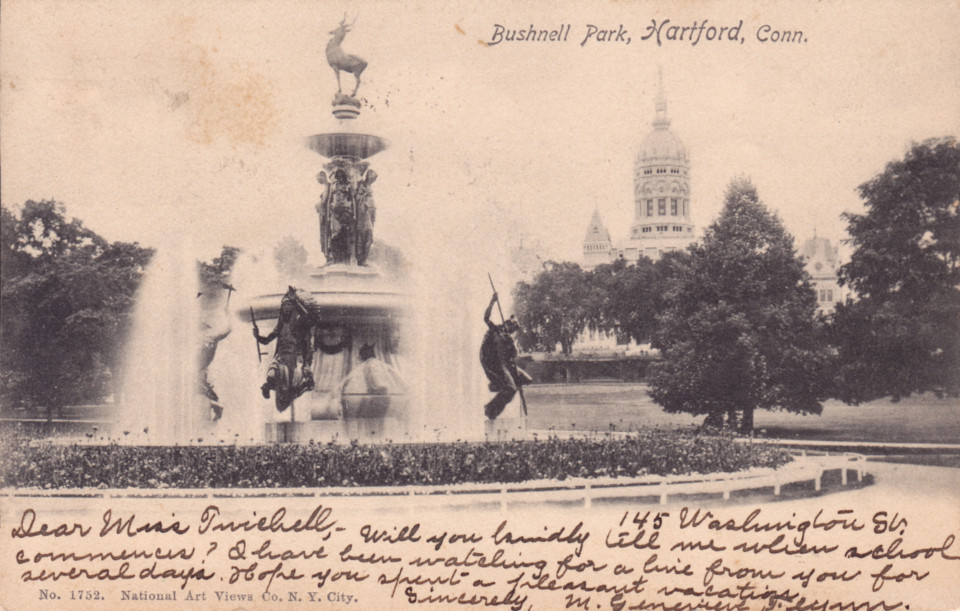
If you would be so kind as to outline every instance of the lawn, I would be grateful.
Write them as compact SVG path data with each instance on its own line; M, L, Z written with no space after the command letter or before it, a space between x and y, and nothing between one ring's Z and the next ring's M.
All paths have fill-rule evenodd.
M938 399L931 395L911 396L898 402L882 400L851 407L838 401L826 401L821 415L802 416L783 412L757 411L755 418L756 429L769 437L834 441L861 441L910 443L960 443L960 402L956 399ZM667 414L648 397L646 384L603 383L531 385L525 391L529 412L528 428L544 430L635 430L641 427L679 428L701 423L703 418L680 414Z

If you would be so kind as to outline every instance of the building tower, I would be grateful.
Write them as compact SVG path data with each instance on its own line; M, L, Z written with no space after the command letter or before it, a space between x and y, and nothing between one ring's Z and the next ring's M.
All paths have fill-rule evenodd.
M656 261L664 252L683 249L694 240L694 235L690 205L690 167L689 158L682 142L669 128L670 120L667 116L667 106L661 71L652 131L645 138L636 157L634 172L634 219L629 236L624 245L622 256L628 260L635 260L642 254Z
M819 311L826 314L833 312L837 303L842 302L845 298L844 288L839 285L837 276L839 261L837 250L828 239L816 236L814 231L814 237L807 240L801 245L800 253L805 259L806 268L811 277L811 283L817 295L817 306Z
M590 222L583 244L583 264L586 269L591 269L601 264L612 262L612 244L609 232L606 229L599 213L599 209L595 209Z

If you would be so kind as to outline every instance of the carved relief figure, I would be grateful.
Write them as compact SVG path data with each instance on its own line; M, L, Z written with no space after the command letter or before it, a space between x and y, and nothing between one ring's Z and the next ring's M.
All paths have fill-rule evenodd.
M355 262L360 265L366 265L373 241L373 230L376 218L376 210L370 186L378 179L376 172L368 169L368 164L354 160L339 158L324 166L326 171L318 173L317 181L325 187L321 200L316 207L319 215L321 248L329 264Z
M329 257L328 253L330 248L330 228L328 220L329 216L329 203L332 185L329 180L326 172L322 171L317 176L317 181L324 186L324 192L319 203L315 206L319 216L320 234L320 241L321 249L325 256Z
M377 178L376 171L368 170L364 176L363 180L358 184L356 213L357 223L356 258L358 265L365 265L373 242L373 230L376 217L375 205L370 187Z
M331 183L328 188L328 195L325 200L324 209L321 213L321 235L323 251L329 263L350 263L356 239L355 227L354 199L350 182L346 171L342 168L337 168L333 173Z

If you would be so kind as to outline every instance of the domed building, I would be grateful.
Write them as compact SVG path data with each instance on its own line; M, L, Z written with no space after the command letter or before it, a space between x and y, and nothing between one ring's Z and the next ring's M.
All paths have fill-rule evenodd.
M655 101L655 117L652 131L644 138L637 155L634 167L634 218L629 234L619 247L614 247L604 226L598 210L594 212L583 246L583 259L585 268L591 268L601 263L608 263L620 257L634 262L642 255L656 261L665 252L683 249L694 240L694 227L691 220L690 187L690 161L684 144L670 129L671 122L667 115L667 104L663 89L661 75L659 91Z

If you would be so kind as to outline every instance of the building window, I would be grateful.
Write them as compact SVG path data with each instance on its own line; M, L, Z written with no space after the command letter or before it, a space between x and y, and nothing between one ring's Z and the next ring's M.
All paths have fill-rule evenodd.
M688 200L684 198L683 203L683 216L686 217L689 215L688 206Z
M666 199L662 198L658 200L658 216L666 216Z
M646 199L646 216L651 217L649 216L653 216L653 201L652 199L648 199L647 201Z
M673 216L677 216L678 212L678 201L676 198L672 198L671 201L671 215Z
M651 175L653 170L648 168L643 171L644 175Z

